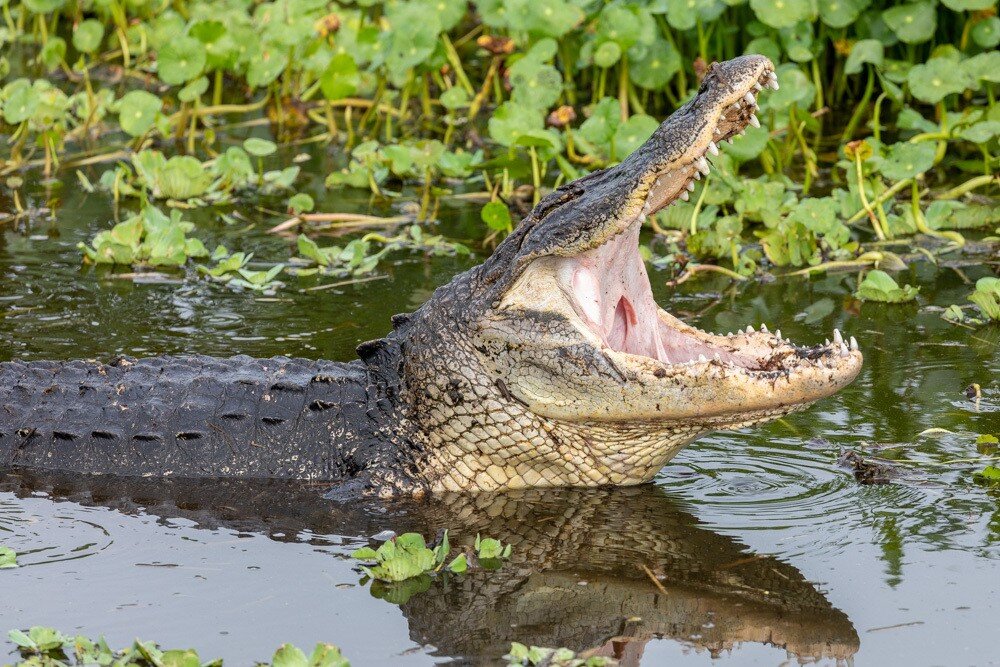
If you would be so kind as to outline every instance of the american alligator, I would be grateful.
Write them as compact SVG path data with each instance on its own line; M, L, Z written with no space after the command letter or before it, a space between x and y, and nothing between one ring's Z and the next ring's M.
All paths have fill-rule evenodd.
M447 528L453 547L469 548L477 533L513 544L511 557L499 571L471 570L458 579L434 582L414 579L374 588L371 592L401 605L413 642L436 648L436 654L456 664L497 665L512 641L605 654L620 659L623 667L638 665L647 642L668 638L690 649L719 653L748 642L780 647L795 655L798 663L848 661L860 646L855 624L791 564L766 554L755 554L735 538L713 531L657 485L600 489L538 489L476 494L442 493L414 503L405 498L330 504L301 482L282 480L85 477L64 473L26 470L0 476L0 492L108 508L130 515L159 518L166 526L191 525L223 535L258 533L278 541L309 542L328 535L373 535L388 529L398 533L415 531L431 537ZM4 585L10 619L30 617L39 593L37 580L14 579ZM6 544L16 547L29 524L0 512L0 529ZM246 610L224 608L213 617L213 623L244 625ZM197 599L213 598L212 589L229 584L210 575ZM329 640L337 642L336 620L322 615ZM47 555L38 552L22 557L26 565ZM103 592L105 607L113 608L115 599ZM27 543L37 550L39 538L32 534ZM107 516L86 514L92 521L105 522ZM110 558L122 558L122 543ZM647 569L666 591L666 595L650 578ZM213 563L199 563L208 573ZM329 574L343 578L334 567ZM74 608L72 593L66 607Z
M358 346L359 360L349 363L280 358L157 357L138 360L0 363L0 466L148 476L298 478L332 483L340 497L563 486L635 485L650 480L683 446L708 431L748 427L799 410L849 384L863 363L855 341L845 342L838 331L826 345L798 346L765 328L721 336L689 326L656 305L637 243L644 218L688 195L694 181L710 171L708 157L751 125L757 126L756 94L779 83L770 60L753 54L710 66L696 95L669 117L640 147L618 165L588 174L547 194L484 263L452 279L413 314L393 316L390 335Z

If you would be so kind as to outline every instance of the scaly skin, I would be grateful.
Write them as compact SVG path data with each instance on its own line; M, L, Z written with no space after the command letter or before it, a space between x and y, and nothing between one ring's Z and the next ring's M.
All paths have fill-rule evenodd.
M619 165L587 175L548 194L483 264L453 279L413 314L394 317L392 334L358 347L360 361L344 364L290 360L156 358L109 366L87 362L0 364L0 468L11 466L143 475L297 478L332 482L338 498L566 486L634 485L646 482L687 443L710 430L742 428L802 409L853 381L863 360L853 339L849 348L836 331L833 342L811 347L796 346L765 329L721 336L689 327L655 305L636 244L644 217L688 195L693 180L710 169L706 156L754 122L755 96L764 86L778 86L771 62L762 56L745 56L710 67L696 96L667 119L645 143ZM226 417L233 412L246 416L243 422Z

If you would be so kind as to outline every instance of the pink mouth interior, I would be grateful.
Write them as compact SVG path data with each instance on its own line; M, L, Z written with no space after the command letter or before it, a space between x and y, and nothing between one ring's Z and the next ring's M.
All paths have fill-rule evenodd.
M567 259L562 269L563 285L570 294L575 310L608 347L620 352L650 357L668 364L680 364L698 360L701 354L710 361L717 356L722 361L746 367L748 363L731 352L680 330L660 318L660 310L653 297L645 265L638 252L639 223L599 247Z

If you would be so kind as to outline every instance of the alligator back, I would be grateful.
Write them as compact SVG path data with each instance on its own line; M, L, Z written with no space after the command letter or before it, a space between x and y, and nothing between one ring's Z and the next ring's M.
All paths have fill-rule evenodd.
M343 452L354 441L364 437L367 407L365 371L361 365L285 358L259 359L243 356L221 359L202 356L136 358L121 358L108 365L92 361L0 363L0 469L12 466L90 473L192 477L244 477L340 480L353 475L355 466Z

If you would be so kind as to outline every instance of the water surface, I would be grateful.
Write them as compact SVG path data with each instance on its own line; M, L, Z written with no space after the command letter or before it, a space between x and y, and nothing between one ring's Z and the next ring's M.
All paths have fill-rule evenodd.
M682 453L651 485L636 489L553 491L437 499L425 504L335 506L295 484L99 479L21 473L0 480L0 542L18 551L23 568L1 572L0 630L39 624L92 635L103 634L116 646L141 636L245 665L268 657L279 643L336 642L356 665L457 663L495 664L512 641L599 651L633 665L852 661L856 664L986 664L996 660L995 636L1000 578L1000 490L975 484L969 466L949 462L976 457L976 433L1000 434L1000 329L969 330L942 322L936 308L962 301L986 265L952 269L921 264L899 278L922 287L918 305L888 306L855 302L852 275L735 286L714 276L669 289L664 272L650 274L658 300L695 325L725 331L765 322L795 340L816 344L838 327L861 342L866 364L855 384L808 411L756 430L705 437ZM0 358L55 359L172 353L291 355L347 360L358 343L384 334L391 314L414 309L439 285L478 260L402 255L378 269L383 279L333 290L301 291L321 282L294 278L271 299L200 281L135 282L107 269L81 268L76 243L107 227L114 216L105 196L37 182L31 191L36 203L55 199L55 217L0 231ZM362 586L348 554L380 530L416 530L430 536L447 527L456 543L470 544L478 531L514 543L514 558L500 571L441 578L405 592ZM287 259L290 241L263 233L264 219L247 206L242 213L259 225L226 227L209 211L189 213L209 248L219 241L269 262ZM884 456L911 461L901 483L863 487L835 461L843 448L881 449ZM459 241L477 237L478 206L452 200L442 206L440 230ZM371 210L366 194L323 193L314 178L319 210ZM318 153L308 171L323 175L331 166ZM983 387L978 403L964 394L973 382ZM918 435L929 428L947 429L951 434Z

